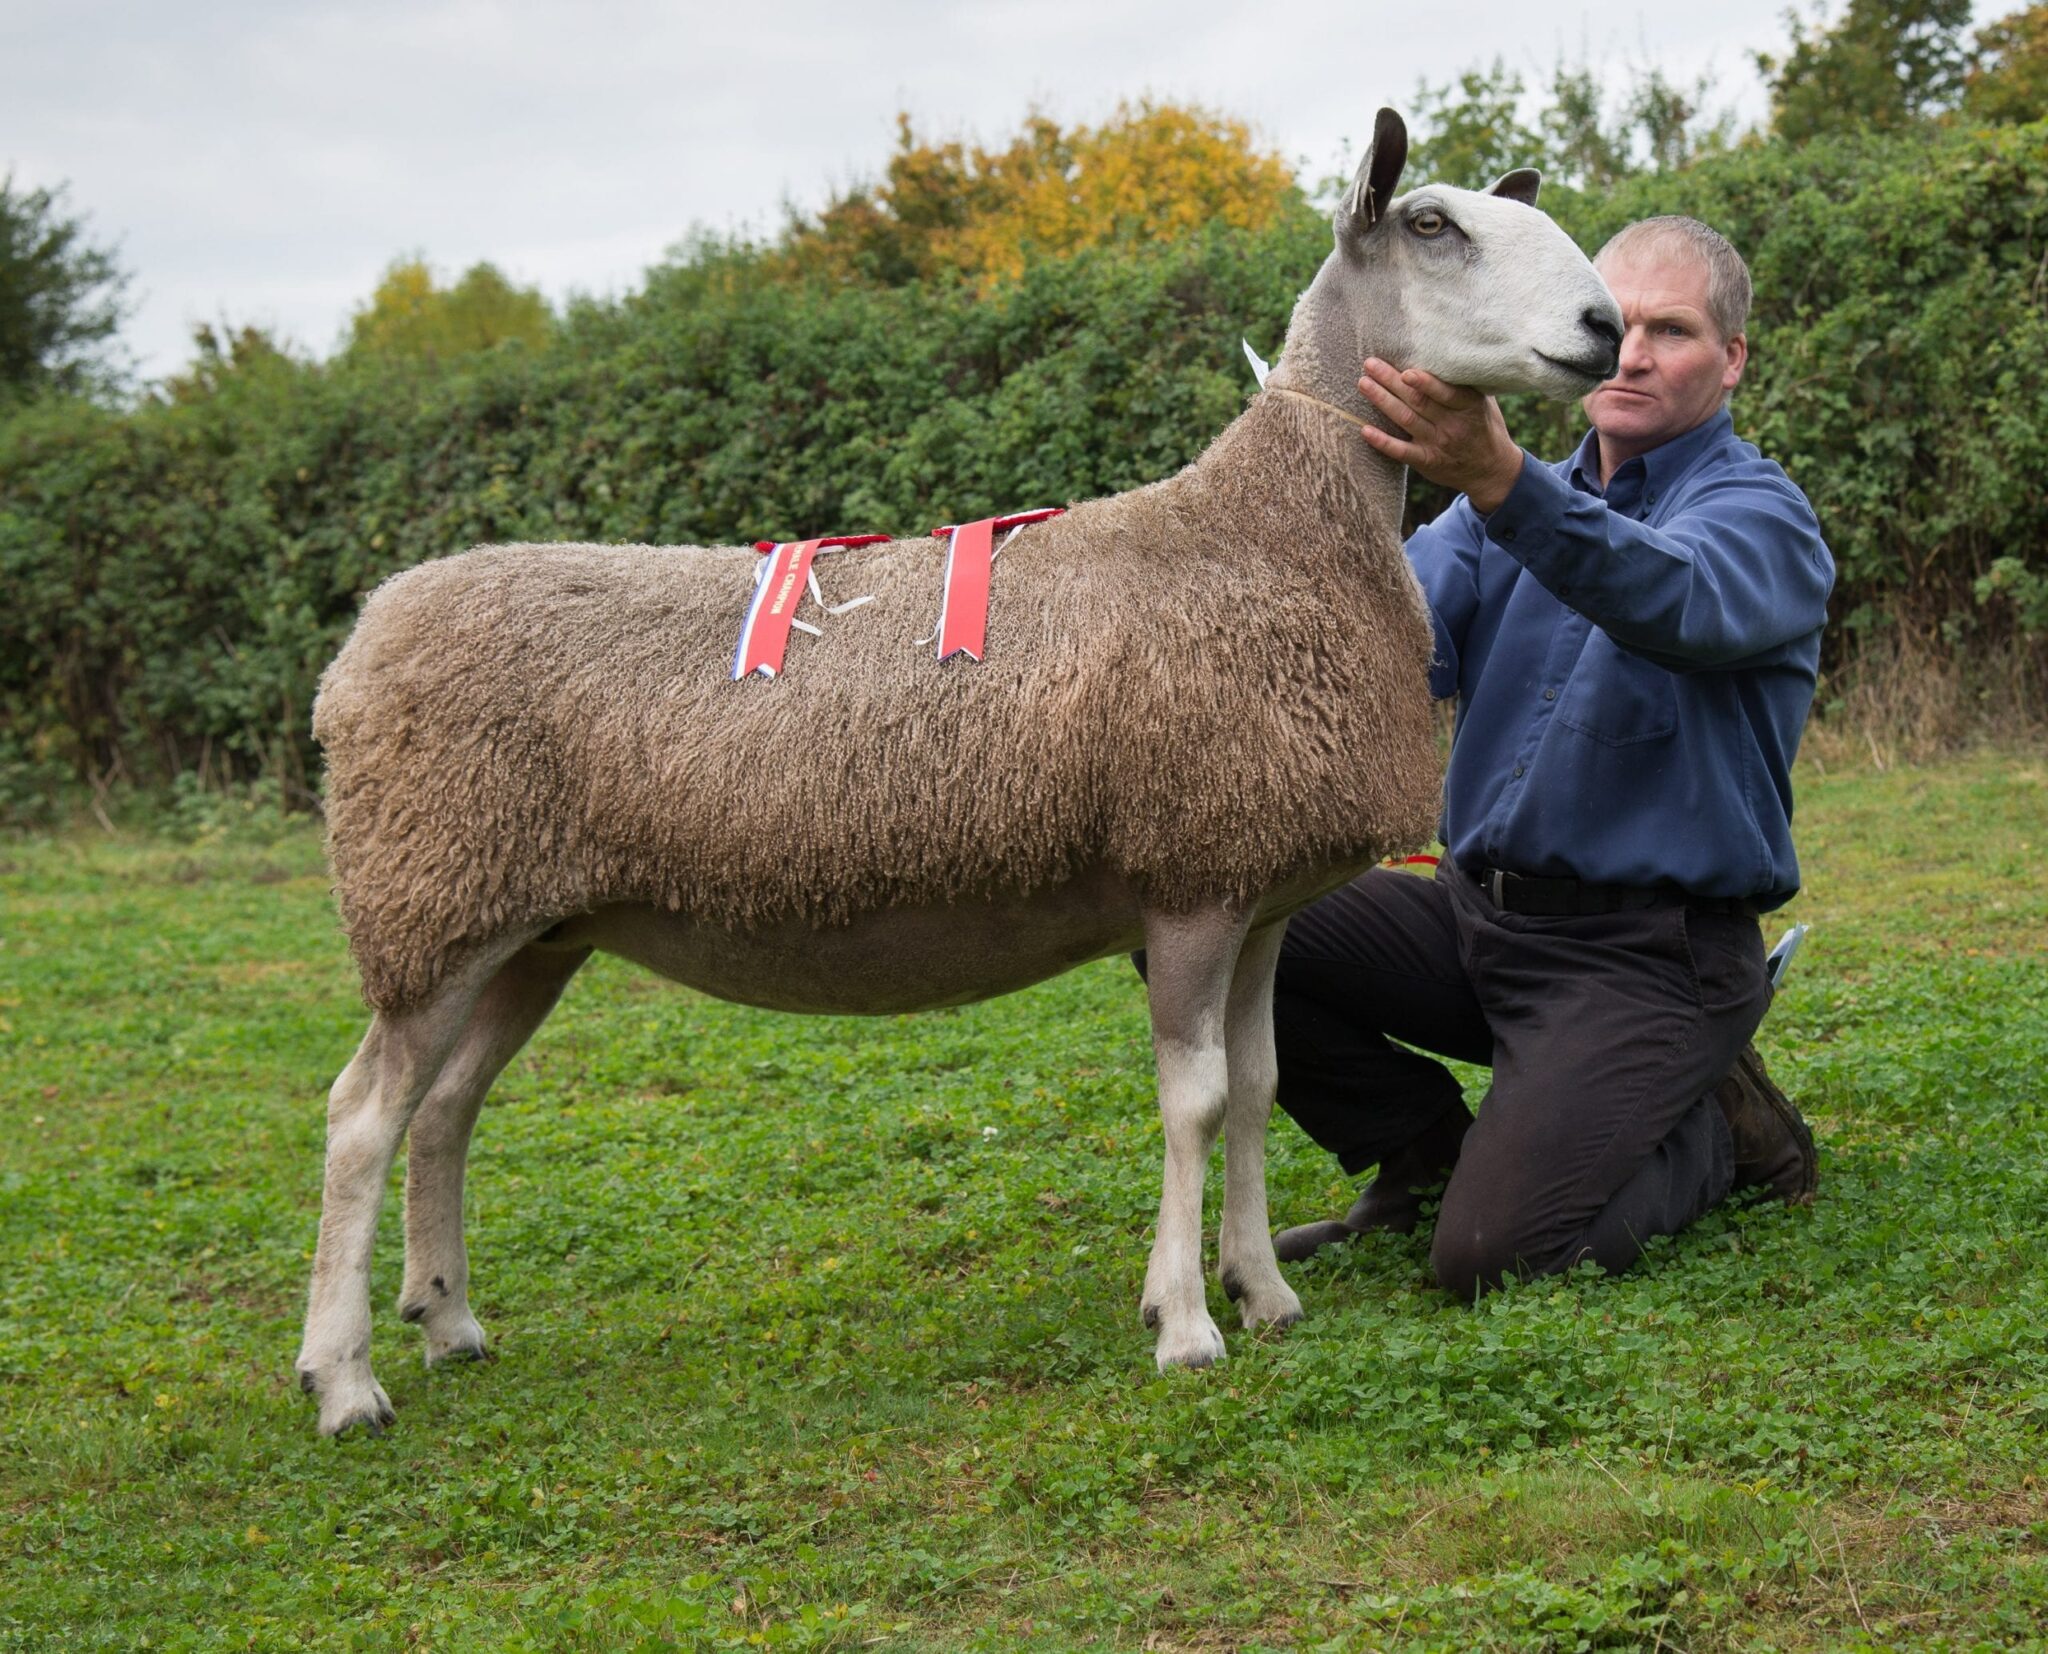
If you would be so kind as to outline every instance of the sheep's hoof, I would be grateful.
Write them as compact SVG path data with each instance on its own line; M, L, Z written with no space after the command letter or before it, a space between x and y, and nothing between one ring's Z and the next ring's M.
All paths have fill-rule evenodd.
M1176 1367L1197 1369L1211 1366L1225 1358L1226 1348L1222 1334L1205 1314L1178 1329L1162 1334L1155 1350L1155 1360L1161 1373Z
M365 1367L359 1375L337 1376L323 1381L316 1369L299 1367L300 1389L316 1398L319 1406L319 1434L333 1438L359 1426L369 1437L381 1436L386 1428L396 1422L396 1414L388 1397Z
M1271 1282L1233 1295L1238 1304L1242 1325L1249 1330L1280 1330L1300 1322L1305 1314L1297 1295L1284 1282L1277 1279Z
M1247 1330L1257 1333L1279 1333L1301 1322L1305 1314L1298 1308L1292 1311L1255 1318L1248 1310L1243 1316L1243 1324Z
M374 1439L382 1437L388 1427L395 1423L395 1413L386 1402L380 1407L355 1413L332 1426L321 1425L321 1434L331 1439L339 1439L352 1430L359 1429L364 1437Z
M471 1362L484 1360L487 1356L487 1343L483 1328L471 1317L465 1316L460 1323L442 1333L429 1329L426 1340L425 1361L429 1368L445 1362Z

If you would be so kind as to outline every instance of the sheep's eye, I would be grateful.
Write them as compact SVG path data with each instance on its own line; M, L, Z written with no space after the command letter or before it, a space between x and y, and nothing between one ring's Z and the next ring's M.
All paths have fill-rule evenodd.
M1441 213L1433 209L1423 209L1410 217L1410 227L1419 235L1426 237L1434 237L1442 233L1448 226L1448 219Z

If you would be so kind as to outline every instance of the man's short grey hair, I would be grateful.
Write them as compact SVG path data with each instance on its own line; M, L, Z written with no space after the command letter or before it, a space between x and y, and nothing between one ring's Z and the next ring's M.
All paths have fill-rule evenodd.
M1743 257L1725 237L1700 220L1681 215L1664 215L1641 220L1622 229L1603 245L1594 261L1597 266L1612 257L1637 257L1650 253L1682 249L1694 255L1707 272L1707 299L1709 315L1724 344L1744 330L1752 299L1752 281Z

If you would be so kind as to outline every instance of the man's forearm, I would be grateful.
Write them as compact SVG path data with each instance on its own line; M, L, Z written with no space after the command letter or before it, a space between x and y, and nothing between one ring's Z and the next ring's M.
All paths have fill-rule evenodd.
M1577 492L1547 467L1531 466L1485 522L1484 534L1567 605L1598 625L1617 642L1674 670L1731 665L1822 625L1833 573L1809 510L1787 490L1732 485L1715 490L1710 501L1656 529L1612 509L1601 497Z

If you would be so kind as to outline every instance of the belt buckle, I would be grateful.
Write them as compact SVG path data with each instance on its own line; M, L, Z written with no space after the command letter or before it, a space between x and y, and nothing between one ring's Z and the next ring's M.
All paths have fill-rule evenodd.
M1504 881L1506 874L1499 867L1489 870L1486 888L1493 904L1498 910L1504 907Z

